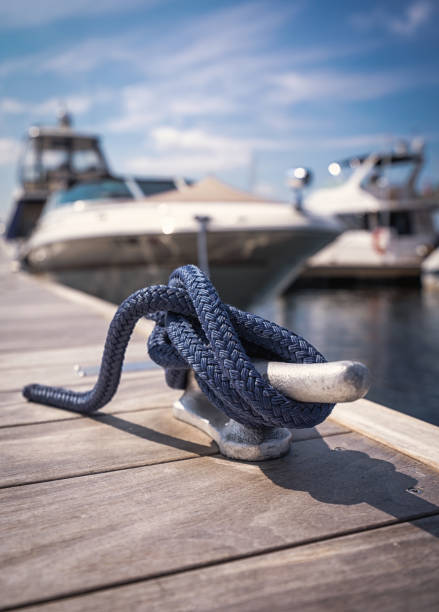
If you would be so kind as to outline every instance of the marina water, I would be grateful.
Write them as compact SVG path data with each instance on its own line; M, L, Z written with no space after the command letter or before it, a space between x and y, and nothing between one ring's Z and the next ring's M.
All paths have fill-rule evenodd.
M322 289L297 289L289 293L283 304L283 324L306 338L320 350L328 360L361 360L371 369L372 385L366 398L439 426L439 294L424 292L419 287L374 287L376 288Z

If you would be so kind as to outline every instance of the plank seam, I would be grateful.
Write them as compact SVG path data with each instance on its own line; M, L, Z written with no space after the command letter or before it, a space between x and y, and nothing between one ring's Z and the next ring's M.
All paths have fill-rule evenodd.
M0 485L0 490L2 490L14 488L48 483L90 476L95 476L114 472L125 471L133 469L137 469L181 461L185 461L193 459L198 459L204 457L216 456L220 457L222 456L216 451L211 453L207 453L204 455L196 455L189 457L177 458L154 462L116 468L106 469L96 472L87 472L62 476L54 478L50 478L45 480L38 480L21 483L13 483L6 485Z
M54 423L61 423L73 421L78 421L82 419L89 418L90 415L79 414L76 416L68 417L60 419L55 419L22 423L15 423L4 425L0 425L0 429L23 427L31 425L40 425ZM110 416L118 414L128 415L129 414L141 412L146 412L154 410L164 410L170 408L169 403L148 408L140 408L127 411L122 410L118 410L111 412L106 412L100 414L96 413L92 416L95 418L103 418L106 416Z
M118 581L108 584L64 593L47 598L35 599L15 605L0 608L0 612L9 612L13 610L24 609L32 606L81 597L95 593L149 581L183 574L240 561L246 559L262 557L269 554L295 549L322 542L328 542L354 535L367 532L383 530L398 524L404 524L439 515L438 510L427 513L410 516L400 520L396 518L370 526L343 531L338 533L316 538L310 538L297 543L274 546L261 550L209 561L202 563L188 565L182 568L154 573L129 579Z
M81 478L89 476L97 476L97 475L142 468L180 461L203 458L203 457L224 458L224 456L217 451L211 453L207 452L202 455L195 455L191 457L176 458L150 463L144 463L130 466L116 467L109 469L105 469L94 472L92 471L56 477L43 480L37 480L19 483L15 483L0 485L0 490L54 482L76 478ZM295 441L293 444L297 444L307 442L314 439L330 437L341 435L347 435L353 432L349 431L345 431L341 432L334 432L324 436L317 436Z

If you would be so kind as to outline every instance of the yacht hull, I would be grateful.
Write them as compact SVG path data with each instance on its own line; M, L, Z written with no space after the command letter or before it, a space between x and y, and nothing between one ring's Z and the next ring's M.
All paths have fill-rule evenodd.
M420 264L416 265L408 265L404 266L400 265L360 266L319 266L307 267L302 274L303 278L312 279L338 279L379 280L383 279L395 280L405 278L419 278L420 272Z
M137 289L151 284L166 283L171 272L183 264L197 264L197 233L186 233L115 236L103 236L92 238L57 241L30 249L26 256L26 264L33 272L46 273L59 282L116 303ZM300 272L307 258L333 240L336 235L335 229L306 227L292 228L221 231L208 232L207 241L210 275L223 300L240 307L246 307L286 288Z
M420 276L422 263L425 257L432 249L435 241L435 235L431 233L421 233L405 237L394 235L385 228L377 233L365 231L347 231L317 254L310 258L303 273L303 278L336 279L400 279Z
M430 254L430 256L422 263L422 284L423 288L436 292L439 292L439 249L437 249Z

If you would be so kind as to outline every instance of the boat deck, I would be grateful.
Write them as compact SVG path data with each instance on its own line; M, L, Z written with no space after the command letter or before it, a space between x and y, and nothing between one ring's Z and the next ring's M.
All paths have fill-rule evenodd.
M364 400L334 409L334 417L315 429L298 431L288 457L255 464L231 461L220 456L215 445L201 432L173 419L170 406L178 394L166 387L161 370L124 373L117 397L98 415L89 418L27 402L21 395L23 384L38 382L89 389L95 378L76 376L73 365L98 366L112 306L76 292L47 285L19 273L12 274L4 257L0 262L1 311L0 510L0 608L53 611L114 610L249 610L437 610L439 605L439 429ZM145 337L149 326L145 321L129 345L127 361L146 360Z

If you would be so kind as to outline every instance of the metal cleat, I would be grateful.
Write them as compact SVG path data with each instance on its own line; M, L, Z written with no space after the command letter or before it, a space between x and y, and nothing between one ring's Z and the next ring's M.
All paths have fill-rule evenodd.
M173 404L173 413L176 418L200 429L212 438L217 444L221 453L229 458L250 461L259 461L281 457L289 451L292 435L291 430L280 427L250 427L237 422L230 418L211 404L196 383L194 375L190 372L187 388L181 398ZM254 365L263 377L273 386L286 395L298 401L326 403L348 402L358 400L367 393L370 385L369 370L360 362L346 361L306 364L294 364L278 362L257 361Z

